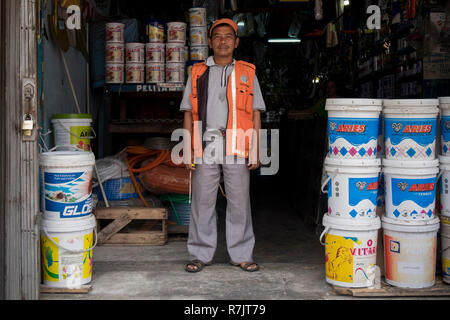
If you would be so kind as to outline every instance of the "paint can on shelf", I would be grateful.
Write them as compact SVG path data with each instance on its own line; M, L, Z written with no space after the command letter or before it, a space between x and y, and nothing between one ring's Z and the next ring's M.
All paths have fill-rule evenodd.
M119 84L124 83L124 64L111 63L107 63L106 66L106 71L105 75L106 77L105 82L109 84Z
M209 47L207 46L191 46L190 49L190 59L193 60L206 60L208 57L209 51Z
M131 63L133 64L127 64L126 67L126 82L129 83L145 83L145 65L143 64Z
M167 43L166 46L166 63L185 63L184 56L185 45L178 43Z
M111 23L106 23L106 42L119 42L123 43L124 41L124 36L125 24L121 23L113 22Z
M114 43L106 43L106 63L116 63L123 64L125 61L124 48L124 44L122 43L116 43L112 42Z
M161 63L151 63L146 65L146 83L164 83L165 81L165 64Z
M207 40L207 30L206 26L201 26L197 27L191 27L190 30L190 42L191 46L203 46L208 45Z
M168 23L167 24L167 41L168 43L175 42L184 44L186 41L186 23L182 22L170 22Z
M165 44L163 43L147 43L146 46L146 64L153 63L164 63L165 59Z
M148 38L148 42L153 43L164 43L165 38L164 37L164 24L162 20L154 19L150 19L147 24L146 33Z
M196 26L205 26L206 28L207 22L207 12L206 8L198 7L194 7L196 8L191 8L188 10L189 14L189 22L191 27Z
M127 43L126 46L126 60L127 64L134 63L141 63L141 64L145 63L145 45L142 43Z
M185 65L184 63L167 63L166 66L166 79L165 79L167 83L184 83L185 79L185 75L184 71Z

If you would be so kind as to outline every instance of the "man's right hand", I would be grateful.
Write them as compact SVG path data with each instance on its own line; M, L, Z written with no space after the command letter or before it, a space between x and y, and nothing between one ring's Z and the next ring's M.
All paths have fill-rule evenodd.
M196 169L195 164L187 164L185 165L188 170L195 171Z

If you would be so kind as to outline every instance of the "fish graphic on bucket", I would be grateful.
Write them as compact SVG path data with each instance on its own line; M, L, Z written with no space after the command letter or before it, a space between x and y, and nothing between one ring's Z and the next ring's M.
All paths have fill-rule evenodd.
M328 201L328 216L351 219L363 219L376 217L377 200L378 194L380 173L381 169L380 165L381 159L361 160L336 159L327 157L325 160L325 170L327 173L327 177L322 185L322 192L327 193ZM326 183L328 186L327 190L325 190Z
M365 99L327 99L326 109L328 112L328 126L329 148L328 157L355 159L362 158L375 158L377 153L379 129L379 121L381 109L381 100Z
M384 100L384 107L383 111L384 119L385 141L385 155L386 159L431 160L435 159L437 117L439 110L437 107L438 103L438 99L412 100L407 99L403 100Z
M430 161L402 161L383 159L383 170L385 182L385 203L386 209L385 214L387 218L402 220L428 220L435 218L435 209L436 187L437 177L439 172L437 159Z

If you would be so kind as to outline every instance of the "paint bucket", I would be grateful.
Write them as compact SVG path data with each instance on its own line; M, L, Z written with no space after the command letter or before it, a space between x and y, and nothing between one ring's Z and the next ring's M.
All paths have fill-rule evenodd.
M337 286L358 288L359 287L368 287L374 284L377 269L376 262L378 231L381 225L379 217L368 220L351 220L338 218L324 215L322 223L325 228L320 237L320 241L325 247L325 256L326 282ZM321 241L325 235L325 242Z
M324 163L324 167L327 174L327 178L322 185L322 192L327 193L328 199L328 210L327 215L337 218L354 219L358 219L377 218L376 211L379 180L379 174L381 170L381 159L340 159L327 157ZM325 184L328 184L328 190L325 190Z
M329 157L353 159L364 158L362 159L376 158L379 122L379 118L382 107L382 101L375 99L327 99L325 108L328 112Z
M165 81L165 65L162 63L151 63L146 65L146 82L149 83L164 83Z
M450 156L450 97L439 97L439 106L441 113L440 127L441 131L441 154L445 156Z
M121 23L106 23L106 42L119 42L123 43L124 41L124 36L125 24Z
M94 239L94 233L96 229L96 218L92 215L84 218L73 221L66 221L62 222L53 220L43 219L41 223L41 238L42 276L45 285L49 287L62 288L76 288L81 286L90 282L92 278L93 262L93 249L96 245L97 239ZM95 232L95 238L97 237Z
M383 100L384 108L383 108L385 135L385 156L387 159L428 160L435 159L437 117L439 110L437 106L439 103L437 99L404 99L402 100Z
M145 83L145 66L142 62L142 64L127 64L126 67L126 82L129 83Z
M199 60L203 61L207 59L209 54L209 47L207 46L191 46L190 49L190 59L193 60Z
M205 26L206 28L207 22L207 15L206 8L197 7L195 8L191 8L188 10L189 14L189 22L191 27L194 26Z
M146 64L155 63L164 63L165 55L165 44L161 43L147 43L146 46Z
M65 220L73 220L92 214L92 184L93 168L95 164L95 158L94 154L90 152L68 151L45 152L39 155L41 194L41 209L45 219L56 220L60 221Z
M441 233L440 231L441 239L441 249L442 255L441 253L442 267L442 280L450 285L450 217L441 217Z
M185 79L185 75L184 70L185 64L183 63L167 63L166 66L166 70L165 75L166 73L166 77L165 79L167 83L184 83Z
M124 83L124 64L108 63L106 65L105 82L109 84L119 84Z
M191 27L190 30L190 42L191 46L203 46L208 44L207 41L207 30L206 26L201 26L197 27Z
M424 288L433 286L435 282L437 234L440 225L438 217L425 221L403 221L382 216L382 223L384 243L385 271L385 279L388 284L399 287L412 288Z
M439 156L440 178L439 177L440 185L440 211L441 215L446 217L450 217L450 191L449 187L450 183L450 156Z
M183 63L185 62L184 57L184 45L179 43L167 43L166 46L166 63Z
M171 22L167 23L167 41L168 43L173 42L181 43L183 44L183 46L186 41L186 23L182 22Z
M385 213L386 217L397 220L432 220L435 216L435 205L437 176L439 171L438 166L439 162L437 159L433 160L414 161L408 160L403 161L383 159L383 171L385 183Z
M124 44L122 43L106 43L106 63L116 63L123 64L125 61L124 48Z
M142 43L127 43L126 46L126 59L127 63L139 63L144 64L145 62L145 45Z
M147 26L146 33L148 37L148 42L153 43L163 43L165 39L164 38L164 24L162 20L155 19L151 19L150 21L149 19Z
M85 151L91 151L91 139L95 139L95 133L92 128L91 125L93 121L91 114L54 114L51 121L54 131L54 139L55 145L60 147L60 150L74 150L74 148Z

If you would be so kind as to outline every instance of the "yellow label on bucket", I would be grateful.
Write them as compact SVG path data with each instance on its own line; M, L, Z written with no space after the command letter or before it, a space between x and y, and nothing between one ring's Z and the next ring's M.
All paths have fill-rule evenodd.
M93 258L92 250L89 251L84 253L83 260L83 279L86 279L92 276L93 265L93 261L92 256ZM93 245L93 233L91 233L84 236L84 250L91 248Z
M355 242L351 239L340 236L336 236L332 234L326 234L325 239L326 271L326 276L330 279L343 282L353 282L353 256L351 252L351 248L352 250Z
M41 236L41 246L43 273L44 280L54 282L59 282L59 252L58 247L51 242L46 236ZM59 239L55 237L56 238L51 238L58 244Z
M85 151L90 151L90 138L89 140L91 128L90 126L73 126L71 127L70 128L70 143L71 145L75 145L76 147Z

